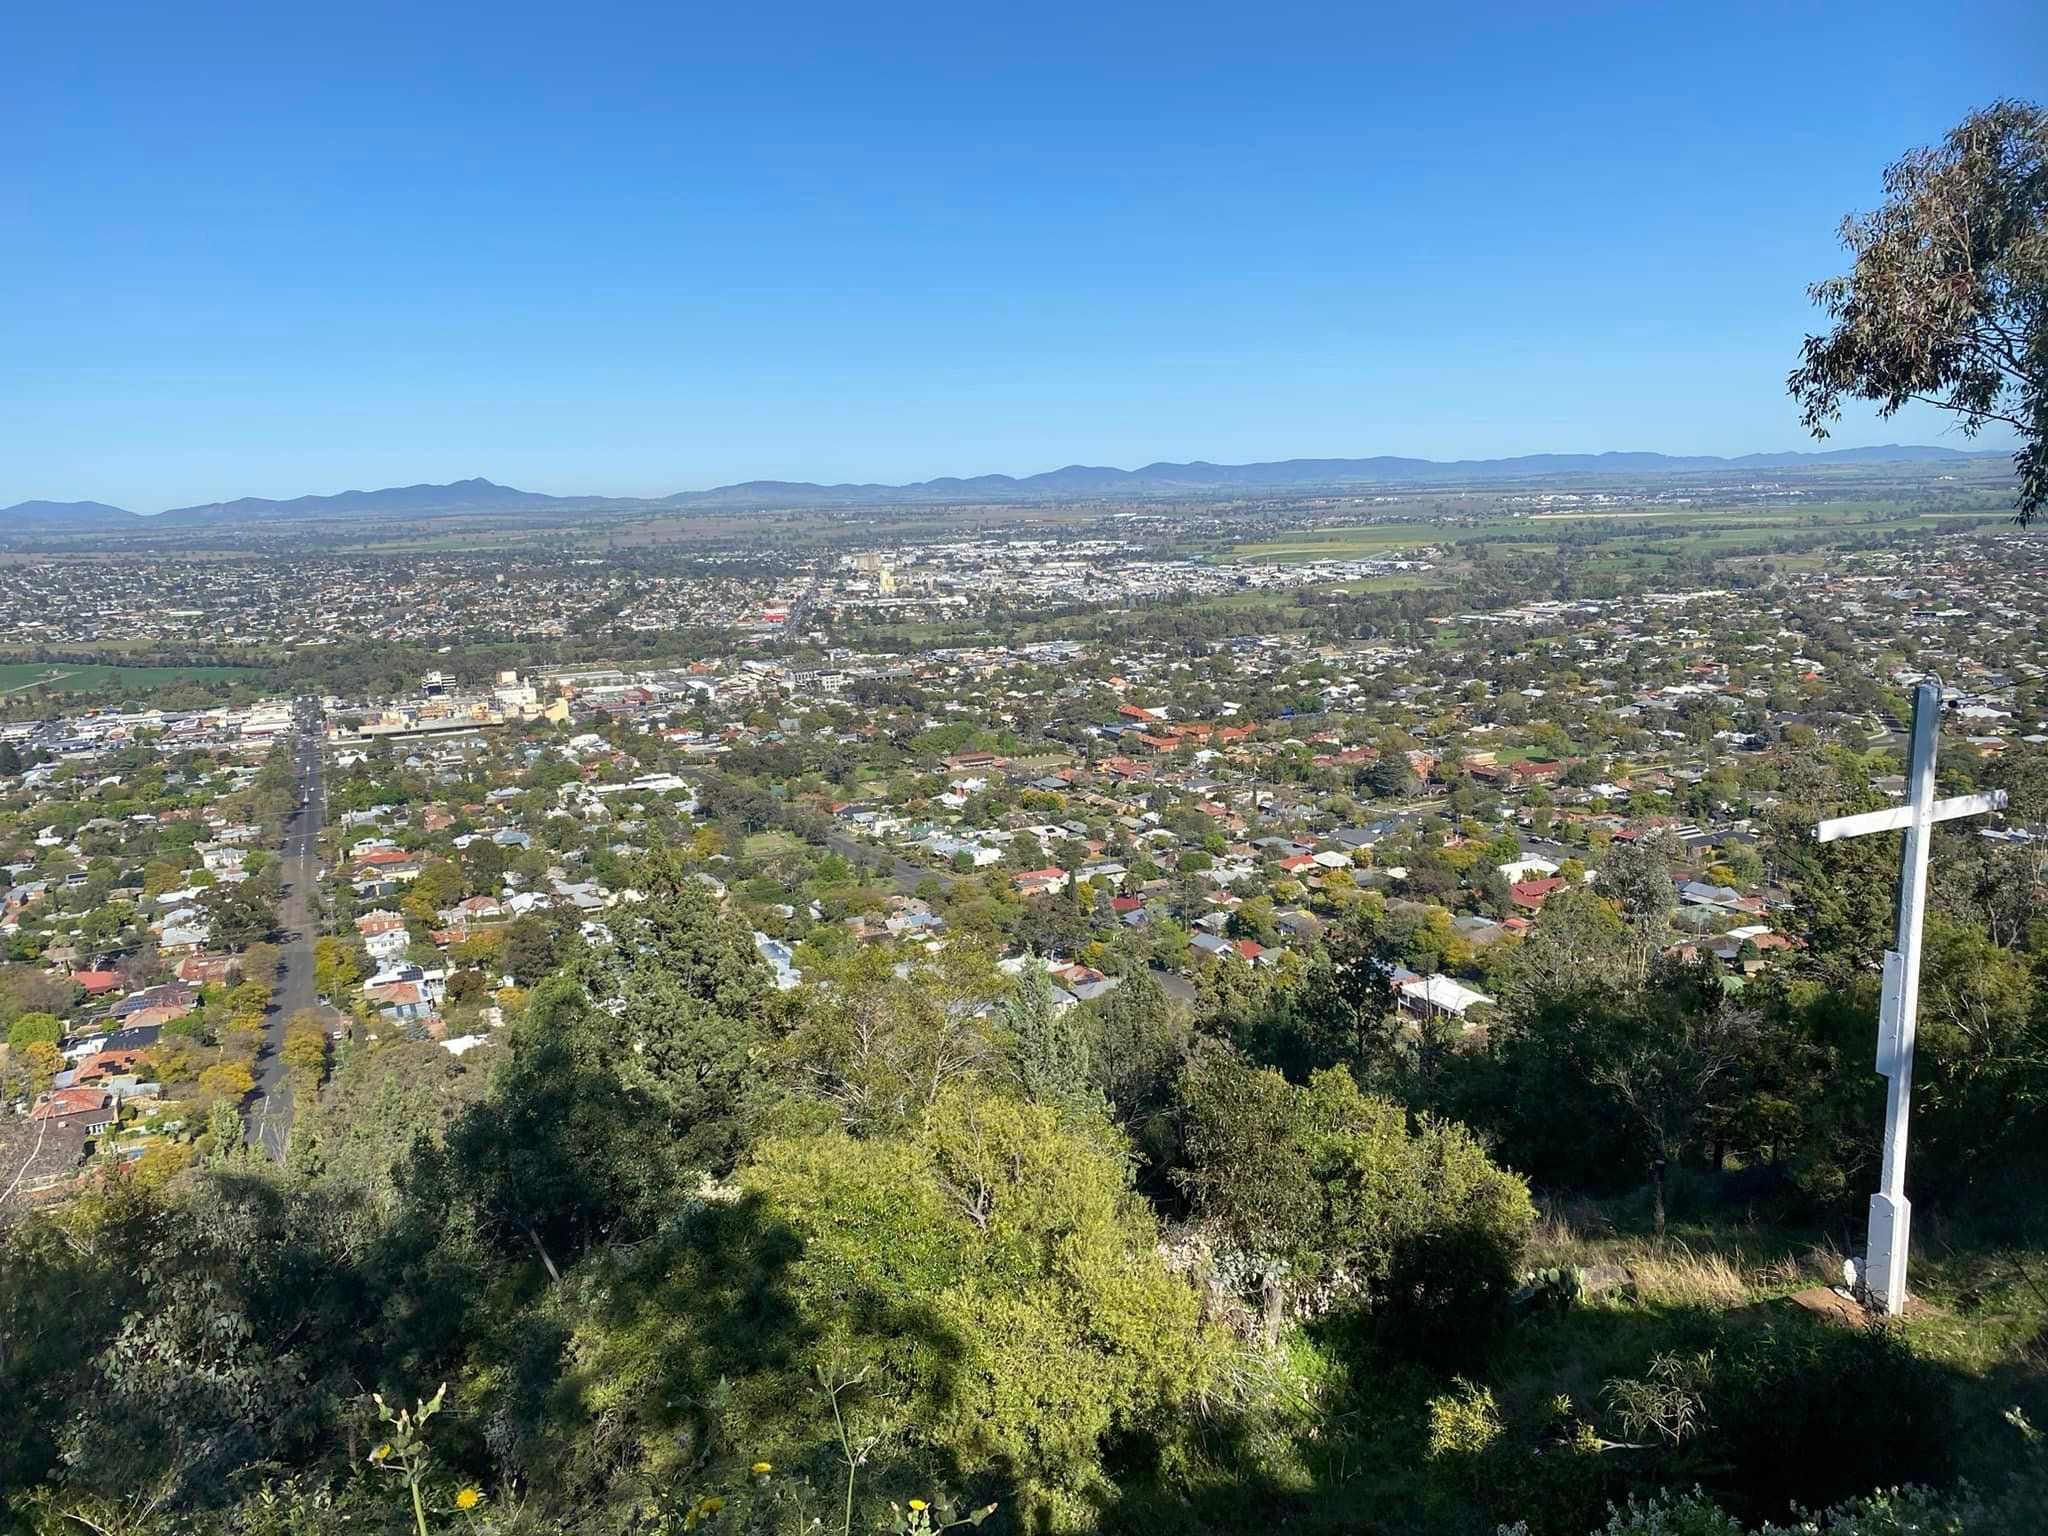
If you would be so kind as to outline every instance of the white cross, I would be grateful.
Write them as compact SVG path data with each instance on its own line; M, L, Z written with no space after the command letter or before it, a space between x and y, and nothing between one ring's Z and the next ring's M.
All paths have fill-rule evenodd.
M1880 1191L1871 1198L1864 1283L1874 1303L1895 1316L1904 1308L1911 1211L1904 1190L1904 1170L1917 1014L1917 998L1929 853L1933 827L1936 822L2003 809L2008 798L2002 790L1934 800L1936 751L1941 703L1941 683L1931 678L1920 683L1915 692L1907 803L1900 807L1823 821L1814 830L1819 842L1903 829L1905 833L1899 893L1896 947L1884 955L1876 1070L1889 1080Z

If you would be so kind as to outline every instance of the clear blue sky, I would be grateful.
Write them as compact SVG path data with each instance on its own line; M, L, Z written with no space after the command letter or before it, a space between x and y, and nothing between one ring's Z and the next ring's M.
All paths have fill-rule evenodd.
M2038 0L1730 6L1142 4L389 5L20 5L0 44L0 500L97 498L142 510L242 494L287 495L480 474L537 490L651 494L752 477L891 480L1084 463L1396 453L1443 457L1618 448L1731 453L1802 445L1782 381L1811 317L1803 285L1838 269L1837 220L1877 200L1882 166L1992 97L2048 89L2048 21ZM1942 418L1848 421L1839 443L1946 440Z

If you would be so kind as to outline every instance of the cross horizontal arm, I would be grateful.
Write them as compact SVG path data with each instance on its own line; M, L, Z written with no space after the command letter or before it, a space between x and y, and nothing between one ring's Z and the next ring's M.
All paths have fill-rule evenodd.
M1815 827L1815 840L1824 843L1850 837L1904 829L1913 823L1914 813L1910 804L1823 821ZM1993 790L1935 801L1930 808L1930 819L1937 822L2004 809L2008 801L2005 790Z

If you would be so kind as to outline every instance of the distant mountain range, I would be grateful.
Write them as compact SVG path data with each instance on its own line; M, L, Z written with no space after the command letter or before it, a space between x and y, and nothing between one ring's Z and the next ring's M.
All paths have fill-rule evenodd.
M105 527L126 527L137 523L138 515L116 507L92 501L60 502L31 499L0 510L0 522L7 527L40 527L44 526L86 529Z
M1932 446L1887 445L1816 452L1758 453L1731 458L1635 452L1556 454L1445 462L1401 457L1298 459L1237 465L1160 462L1135 470L1075 465L1021 478L995 474L897 485L755 481L653 498L553 496L510 488L482 479L277 500L247 498L139 514L96 502L27 501L0 510L0 532L138 531L252 522L302 522L505 512L596 512L645 513L666 511L1028 502L1423 485L1589 475L1648 476L1938 462L2003 457L2002 451L1979 452Z

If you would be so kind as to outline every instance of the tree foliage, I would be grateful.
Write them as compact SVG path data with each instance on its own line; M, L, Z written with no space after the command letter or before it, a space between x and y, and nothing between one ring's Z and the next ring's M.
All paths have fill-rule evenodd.
M1843 222L1842 241L1855 257L1852 273L1816 284L1810 294L1834 323L1827 334L1809 337L1789 382L1807 426L1822 437L1846 397L1873 401L1885 416L1913 400L1931 403L1960 416L1966 434L1996 422L2018 433L2019 520L2028 523L2048 500L2048 213L2048 112L2028 102L2000 101L1967 117L1936 147L1912 151L1885 173L1885 201L1875 212Z

